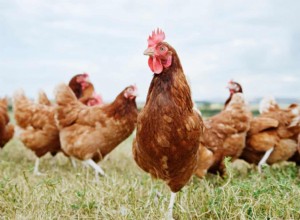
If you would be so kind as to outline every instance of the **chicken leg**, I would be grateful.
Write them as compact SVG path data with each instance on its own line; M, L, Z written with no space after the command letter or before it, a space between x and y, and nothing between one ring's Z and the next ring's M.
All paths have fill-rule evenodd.
M74 169L78 168L77 167L75 158L71 157L69 157L69 159Z
M167 220L171 220L175 219L173 217L173 209L175 201L176 195L176 193L172 192L171 193L170 202L168 207Z
M258 170L260 174L262 172L261 168L263 164L265 164L271 153L273 152L274 148L274 147L265 152L264 156L263 157L258 164Z
M98 175L99 174L103 176L105 176L105 174L101 167L97 164L91 159L87 159L89 160L86 160L83 162L90 166L95 170L96 174L96 180Z
M34 172L34 176L35 175L39 176L44 175L43 173L39 172L39 159L37 156L35 163L34 170L33 174Z

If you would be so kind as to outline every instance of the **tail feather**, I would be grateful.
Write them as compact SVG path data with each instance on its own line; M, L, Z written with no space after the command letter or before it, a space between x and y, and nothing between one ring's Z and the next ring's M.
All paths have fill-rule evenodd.
M287 127L291 127L300 126L300 106L297 105L297 104L293 104L289 107L291 110L291 112L293 116L293 118L289 126Z
M272 96L268 96L264 97L260 102L259 107L259 113L261 114L266 113L272 111L270 110L278 109L279 107L274 97Z
M71 89L67 85L63 84L56 86L55 93L55 95L57 106L55 115L58 127L64 127L69 125L76 121L78 113L78 110L81 105L81 104L77 99L75 95Z
M34 103L26 97L24 92L23 90L19 90L15 92L13 96L13 103L14 115L16 122L21 128L25 128L30 125L31 120L32 116L34 113L35 112L31 111L31 107Z
M51 106L51 103L46 94L44 91L40 90L39 92L38 103L41 104L49 106Z

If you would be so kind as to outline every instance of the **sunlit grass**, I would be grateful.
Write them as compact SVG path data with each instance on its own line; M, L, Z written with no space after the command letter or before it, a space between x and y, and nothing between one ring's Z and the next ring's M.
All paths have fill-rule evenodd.
M131 149L132 136L109 155L109 157L100 163L108 176L100 179L96 184L93 170L85 167L78 162L75 170L68 159L62 155L58 155L54 158L49 155L41 159L40 171L46 174L45 176L33 176L33 169L35 156L17 140L12 141L0 152L0 217L4 219L163 219L169 202L169 189L160 181L153 180L138 168L132 158ZM203 180L193 178L188 186L181 191L176 199L174 214L176 219L300 219L300 180L298 174L298 169L293 163L275 167L264 167L264 175L259 175L255 169L250 169L247 175L242 175L236 170L229 166L228 176L223 179L217 176L209 175Z

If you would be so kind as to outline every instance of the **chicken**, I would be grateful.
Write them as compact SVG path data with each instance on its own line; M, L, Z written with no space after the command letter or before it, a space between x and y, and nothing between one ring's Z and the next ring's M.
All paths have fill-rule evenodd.
M81 73L83 74L78 74L71 78L71 79L69 82L69 86L74 93L78 100L79 99L83 98L83 100L92 96L94 92L94 87L92 83L91 83L89 79L89 75L86 73Z
M203 137L200 142L200 146L206 148L212 152L213 156L206 162L207 166L209 172L215 173L219 172L222 176L225 172L225 166L224 161L225 157L231 157L232 161L238 158L241 154L245 146L246 134L250 127L251 113L242 93L240 93L241 87L239 86L240 89L235 92L230 91L230 97L228 102L224 110L223 110L218 114L204 121L205 128ZM203 173L203 164L199 163L196 175L201 178L206 171L206 169Z
M1 100L0 98L0 149L3 148L8 141L11 140L14 134L14 126L10 123L9 123L8 106L8 102L6 98L2 98Z
M69 82L69 86L75 94L77 98L78 99L84 104L90 106L98 105L102 105L103 103L102 97L98 94L95 93L95 90L93 85L89 79L89 75L86 73L82 73L84 74L78 74L73 77Z
M133 154L136 162L144 171L149 173L154 177L164 180L171 189L171 196L168 213L168 217L172 219L173 208L176 194L181 188L185 186L195 171L198 160L199 138L202 133L203 124L200 116L197 112L193 110L193 103L191 97L191 93L178 56L174 48L164 41L165 35L160 29L153 31L148 40L148 47L143 54L149 55L148 63L151 70L154 74L148 93L145 105L138 117L136 138L133 142Z
M41 174L38 169L39 165L39 158L43 156L49 152L54 155L60 151L60 145L57 126L56 125L54 117L54 112L55 106L45 104L45 100L48 99L44 93L40 91L39 101L42 103L35 103L26 97L23 91L19 91L14 94L13 109L14 107L14 116L17 124L21 130L19 137L26 147L33 151L37 156L34 169L34 174L39 175Z
M61 151L59 136L59 132L55 121L54 114L55 104L52 104L45 93L42 91L40 91L37 104L27 98L23 92L21 91L15 93L13 105L14 109L14 114L16 123L20 129L19 137L26 147L33 151L37 157L35 162L34 173L35 175L39 175L43 174L39 172L39 158L50 152L52 156L54 156ZM92 98L87 95L93 94L84 90L91 90L90 84L88 80L84 75L83 79L76 81L76 75L72 80L71 87L76 94L77 88L81 88L80 92L82 93L81 97L87 97Z
M273 164L277 162L288 160L290 158L296 153L297 147L297 137L299 133L299 128L295 122L300 111L297 105L291 107L287 109L280 109L280 108L273 97L266 97L261 101L259 110L261 114L257 117L253 118L251 122L250 129L247 136L247 145L240 157L250 163L258 164L258 169L261 173L261 167L263 163Z
M62 149L67 155L78 159L84 161L95 169L96 173L96 178L98 178L98 173L104 176L104 173L100 166L95 163L101 160L115 148L131 134L135 128L138 111L135 99L137 94L137 90L136 86L129 86L122 91L111 104L90 107L86 106L79 102L70 88L63 84L57 87L55 94L58 107L56 109L56 116L60 132L60 140Z
M229 97L226 101L224 107L225 109L226 107L231 100L233 95L236 93L243 93L243 91L242 86L238 83L232 80L231 79L228 83L227 89L228 88L230 92L230 96Z

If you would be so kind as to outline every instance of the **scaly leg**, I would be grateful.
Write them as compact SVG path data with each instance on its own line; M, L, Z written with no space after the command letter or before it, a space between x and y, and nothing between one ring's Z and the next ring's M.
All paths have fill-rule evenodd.
M167 219L169 220L173 220L173 209L175 201L176 195L176 193L172 192L171 193L170 202L168 208Z
M34 173L33 171L34 175L40 176L41 175L43 175L43 174L39 172L39 158L37 157L35 162Z
M99 176L97 171L95 169L95 181L98 182L99 182Z
M69 157L69 159L74 169L78 168L77 167L76 163L75 158L71 157Z
M87 159L89 160L86 160L83 162L89 165L94 169L96 173L101 175L104 176L105 176L105 174L101 167L95 163L92 159Z
M263 164L265 164L270 155L274 149L274 147L272 148L267 151L266 152L263 157L258 164L258 170L260 174L262 172L261 168Z

